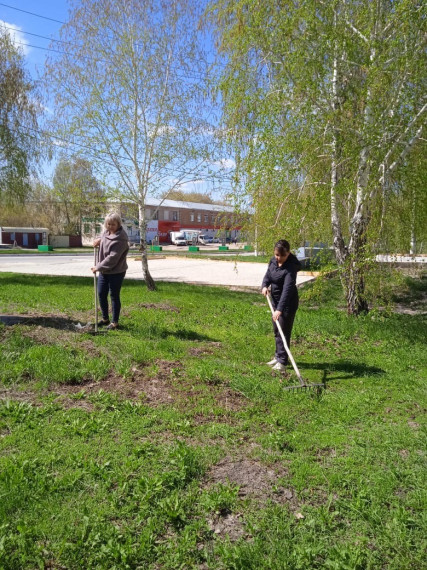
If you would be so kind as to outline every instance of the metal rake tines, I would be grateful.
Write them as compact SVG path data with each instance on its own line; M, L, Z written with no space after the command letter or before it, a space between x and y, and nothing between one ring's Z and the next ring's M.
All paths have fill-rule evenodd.
M327 387L323 384L303 384L305 385L287 386L283 386L283 390L296 391L300 390L302 391L306 391L315 390L319 392Z

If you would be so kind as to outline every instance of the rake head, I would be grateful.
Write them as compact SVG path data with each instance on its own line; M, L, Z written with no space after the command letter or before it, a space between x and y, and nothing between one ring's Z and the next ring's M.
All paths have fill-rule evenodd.
M315 384L302 384L294 386L283 386L284 391L285 390L294 391L314 391L318 394L320 394L323 389L327 389L325 384L313 383Z

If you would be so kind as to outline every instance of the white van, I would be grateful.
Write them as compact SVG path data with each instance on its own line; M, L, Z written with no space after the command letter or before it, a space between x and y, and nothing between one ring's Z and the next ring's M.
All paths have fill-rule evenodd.
M179 246L183 245L183 246L187 245L187 240L185 235L181 232L170 232L170 235L172 244Z

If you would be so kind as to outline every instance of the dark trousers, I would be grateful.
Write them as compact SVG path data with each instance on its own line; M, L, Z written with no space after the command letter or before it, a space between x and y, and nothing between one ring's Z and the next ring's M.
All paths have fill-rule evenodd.
M105 274L99 273L98 282L98 291L99 303L101 310L103 320L109 320L108 295L110 293L112 309L112 321L116 323L118 322L121 308L120 292L126 272L113 274Z
M280 363L286 365L288 364L288 356L281 336L275 321L273 321L273 326L275 338L276 348L275 359ZM296 310L295 312L280 316L278 320L284 334L288 347L290 349L290 344L291 334L296 313Z

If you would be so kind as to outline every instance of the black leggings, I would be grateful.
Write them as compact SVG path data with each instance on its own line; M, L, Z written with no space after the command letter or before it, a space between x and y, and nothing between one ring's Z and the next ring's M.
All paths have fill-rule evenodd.
M112 320L114 323L118 323L121 308L120 293L121 288L126 272L113 274L99 274L98 283L98 297L103 319L108 321L109 317L108 298L108 293L110 293L112 309Z
M276 349L275 357L278 362L285 365L288 364L288 356L281 336L275 321L273 321L273 328L275 337ZM290 349L290 344L291 334L296 313L296 312L281 315L278 320L284 334L288 347Z

